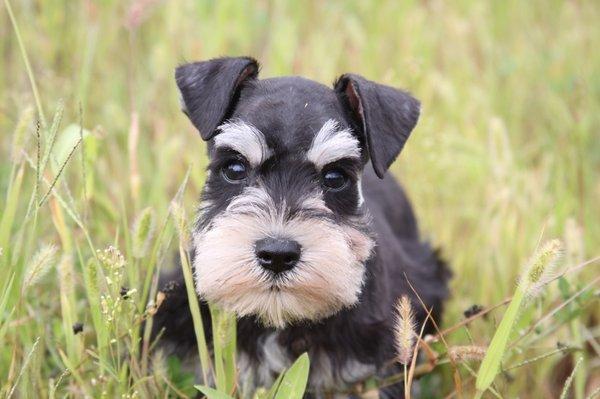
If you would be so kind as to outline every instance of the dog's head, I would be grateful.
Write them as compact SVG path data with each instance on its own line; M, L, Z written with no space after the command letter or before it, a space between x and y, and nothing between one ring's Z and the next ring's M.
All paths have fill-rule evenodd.
M183 109L208 145L210 164L194 239L196 288L202 297L242 316L255 315L267 325L279 327L298 320L318 320L357 303L363 284L366 260L370 257L374 244L361 191L362 170L369 160L378 176L382 176L399 153L418 119L419 102L406 93L351 74L340 76L332 89L318 83L298 77L287 77L258 80L258 62L249 58L223 58L183 65L176 70L176 79L181 95Z

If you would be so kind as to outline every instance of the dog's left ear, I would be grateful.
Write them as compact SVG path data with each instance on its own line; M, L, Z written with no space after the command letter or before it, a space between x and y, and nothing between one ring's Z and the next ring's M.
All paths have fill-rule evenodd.
M183 112L188 116L193 124L200 132L202 139L207 140L212 138L218 125L230 115L237 100L237 94L244 83L257 77L259 67L257 61L249 57L238 57L234 58L219 58L206 61L186 64L178 67L175 73L176 82L180 92Z
M382 178L389 167L399 154L418 120L420 111L420 103L408 93L385 85L381 85L354 74L344 74L334 84L334 89L344 107L354 121L362 128L362 132L373 167L377 175Z

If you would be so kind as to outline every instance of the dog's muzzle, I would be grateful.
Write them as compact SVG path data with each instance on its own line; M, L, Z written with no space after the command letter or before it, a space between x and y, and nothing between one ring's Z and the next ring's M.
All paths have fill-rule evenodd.
M244 192L232 200L227 209L213 219L207 227L194 235L195 253L194 263L196 287L199 294L208 301L241 316L255 315L267 325L281 327L298 320L319 320L357 302L363 285L365 265L373 247L373 241L365 232L354 226L336 221L319 197L311 197L304 200L298 210L292 212L283 204L275 204L266 191L258 188L247 188Z

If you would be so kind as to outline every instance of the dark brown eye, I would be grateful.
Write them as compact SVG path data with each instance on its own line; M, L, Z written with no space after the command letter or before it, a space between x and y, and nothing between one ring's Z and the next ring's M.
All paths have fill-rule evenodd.
M348 180L348 176L342 170L338 169L331 169L324 172L322 177L324 186L331 191L338 191L346 187Z
M243 162L239 161L231 161L222 168L222 174L227 181L231 183L238 183L243 180L247 177L247 167Z

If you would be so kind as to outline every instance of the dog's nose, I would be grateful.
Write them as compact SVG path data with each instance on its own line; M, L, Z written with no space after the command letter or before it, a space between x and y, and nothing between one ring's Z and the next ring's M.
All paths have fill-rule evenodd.
M260 265L266 269L270 270L276 274L292 269L296 264L300 258L301 251L301 247L299 243L293 240L273 238L266 238L257 241L255 245L255 254Z

